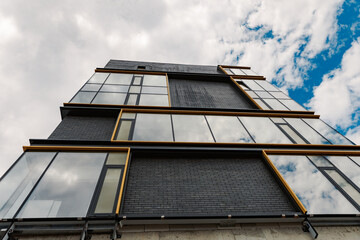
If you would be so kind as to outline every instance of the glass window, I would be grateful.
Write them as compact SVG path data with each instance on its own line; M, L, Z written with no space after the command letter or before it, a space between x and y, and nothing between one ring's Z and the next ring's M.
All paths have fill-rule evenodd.
M36 218L59 217L85 217L103 165L106 157L106 153L60 152L28 199L18 215L17 218Z
M343 136L337 132L332 128L319 119L302 119L317 131L334 144L347 145L352 145L352 143L347 139Z
M98 91L102 85L100 84L85 84L82 88L81 90L84 91Z
M205 119L203 115L181 115L175 114L172 115L173 119L173 124L175 137L175 141L180 142L215 142L212 136L209 128Z
M241 69L246 75L257 76L259 75L250 69Z
M137 105L137 100L139 95L137 94L129 94L128 100L127 101L127 105Z
M148 106L169 106L168 95L142 94L140 96L140 100L139 105Z
M360 167L348 158L349 157L343 156L326 156L327 159L333 164L343 173L356 185L360 188Z
M289 97L287 95L280 91L271 91L273 92L268 92L276 98L279 99L289 99Z
M271 118L272 121L276 123L285 123L286 125L286 122L281 118Z
M246 80L245 79L241 80L252 90L255 91L259 90L257 91L263 91L264 89L257 84L254 80Z
M121 85L106 85L104 84L101 89L100 91L109 92L120 92L127 93L127 92L129 88L129 86Z
M56 153L52 152L26 152L4 176L0 182L0 219L12 218L18 209L32 189Z
M260 99L254 99L255 102L264 110L270 110L270 108Z
M333 165L326 159L322 156L306 156L318 167L333 167Z
M139 86L131 86L129 92L130 93L140 93L141 89L141 87Z
M126 95L125 93L117 93L103 92L99 92L96 96L92 102L92 103L97 104L115 104L120 105L124 104L125 99Z
M266 90L269 91L279 91L279 90L267 81L265 80L255 80L256 84L257 83Z
M167 93L167 88L165 87L148 87L144 86L143 88L142 86L142 91L140 92L145 93L160 94L167 94L168 92Z
M127 152L113 152L109 153L106 163L108 165L125 165L126 163L127 156Z
M358 156L350 156L350 158L360 166L360 157Z
M241 69L237 68L231 68L231 71L236 75L246 75Z
M268 93L269 92L263 91L255 91L256 94L261 98L275 98Z
M360 205L360 193L343 178L339 173L334 170L325 170L326 173L342 188L356 203Z
M142 77L138 76L134 76L133 86L134 85L141 85L141 83Z
M308 211L309 214L357 214L359 211L341 194L319 170L304 156L269 155L269 157L291 188Z
M257 143L292 143L281 131L269 118L261 117L239 117L239 118L252 137L255 141Z
M75 97L71 100L71 103L90 103L91 101L94 97L96 93L97 92L83 92L81 91L77 93Z
M254 142L246 131L245 129L240 122L237 117L233 116L206 116L207 119L213 134L215 138L216 142L226 142L230 143L234 142L245 143L252 143Z
M121 119L135 119L136 113L123 112L121 116Z
M293 118L285 118L286 121L294 128L307 140L312 144L330 144L329 142L314 130L310 127L303 121L301 119Z
M223 68L226 72L228 75L233 75L234 73L229 69L231 68Z
M173 141L173 138L171 122L171 116L168 114L148 114L138 113L137 116L134 130L134 134L132 140L143 141Z
M132 121L130 120L121 120L119 125L119 129L116 138L116 140L129 140L129 136L132 124Z
M165 87L167 86L166 81L166 76L164 75L144 75L143 84L143 86L161 86Z
M297 144L307 144L294 130L289 127L290 126L286 124L286 125L281 124L277 125L286 132Z
M246 92L250 97L254 98L258 98L258 96L254 93L256 92L250 91L246 91Z
M306 111L306 109L305 109L300 105L293 100L289 99L288 100L284 99L286 100L278 100L282 103L288 108L293 111Z
M120 168L108 168L106 172L105 178L101 189L94 213L98 214L99 213L112 213L115 206L115 201L117 197L117 190L119 185L122 169Z
M288 110L287 108L276 99L263 99L263 101L267 103L273 110Z
M116 73L111 73L107 80L106 79L106 84L117 84L130 85L132 80L132 74Z
M97 72L89 79L88 83L102 83L100 84L104 83L105 79L108 77L109 73L105 73Z

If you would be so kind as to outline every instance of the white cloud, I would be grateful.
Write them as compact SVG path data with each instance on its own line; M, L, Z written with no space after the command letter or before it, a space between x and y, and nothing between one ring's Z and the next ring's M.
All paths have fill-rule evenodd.
M42 0L31 1L19 0L5 0L0 2L0 27L2 34L0 55L0 107L2 111L0 118L0 160L0 175L21 152L21 145L28 145L28 138L46 138L60 121L59 106L68 101L92 73L94 68L104 66L109 59L120 59L200 64L235 64L252 66L259 73L282 84L284 89L303 85L302 74L298 67L306 68L310 67L308 59L330 46L330 42L335 40L334 35L337 29L336 14L343 0L302 0L292 1L280 0L276 1L254 0L232 1L188 1L162 0L150 1L143 0L133 1L75 1L66 0L57 2ZM294 56L305 43L304 50L295 64ZM275 38L263 39L263 35L271 30ZM260 28L256 32L248 28Z
M332 71L328 74L324 75L321 84L314 89L314 97L310 100L308 105L319 114L324 120L345 130L350 127L354 128L348 132L347 136L351 138L354 142L360 143L360 128L355 126L359 120L360 98L360 70L358 66L360 59L360 38L358 38L344 54L341 63L341 67Z

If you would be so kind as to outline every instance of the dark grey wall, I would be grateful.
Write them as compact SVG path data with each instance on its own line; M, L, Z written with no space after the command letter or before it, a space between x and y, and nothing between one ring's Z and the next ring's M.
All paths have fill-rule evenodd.
M193 154L185 154L174 153L154 155L138 154L134 153L131 162L122 214L130 216L132 214L157 215L202 215L221 214L225 215L256 214L268 213L275 214L287 213L296 211L286 195L276 181L261 158L231 156L227 157L210 155L195 158Z
M218 81L190 80L191 79L177 79L169 78L170 93L171 101L171 106L176 107L184 107L207 108L241 109L257 109L250 104L249 100L246 99L246 97L241 95L240 90L235 88L237 87L230 82Z
M175 64L167 63L145 62L130 61L118 60L111 60L106 64L105 68L124 70L138 70L138 66L145 66L145 70L150 71L172 72L195 73L217 74L226 75L222 71L218 70L217 66L195 65Z
M116 121L116 117L77 116L66 116L53 132L48 139L55 140L87 140L106 141L110 141L115 125Z

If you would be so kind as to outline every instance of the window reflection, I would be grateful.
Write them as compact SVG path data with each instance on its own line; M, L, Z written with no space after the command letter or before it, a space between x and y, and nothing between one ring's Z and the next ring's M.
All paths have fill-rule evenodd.
M71 100L71 103L90 103L91 101L94 97L96 93L97 92L85 92L81 91L77 93L75 97Z
M81 90L84 91L98 91L102 85L100 84L85 84Z
M161 86L165 87L167 86L166 81L166 76L162 75L144 75L143 86Z
M103 85L100 91L109 92L121 92L126 93L128 91L129 87L130 86L122 85Z
M279 102L279 100L275 99L263 99L263 101L267 103L273 110L288 110L284 105Z
M247 129L256 143L292 143L281 131L280 129L276 127L272 121L268 118L260 117L238 117Z
M136 122L134 130L134 134L132 140L145 141L173 141L173 137L171 123L171 119L169 114L146 114L138 113L136 118Z
M348 158L349 157L343 156L327 156L326 158L333 164L342 172L356 185L360 188L360 167Z
M297 103L294 101L290 99L286 99L282 100L278 100L288 108L293 111L306 111L306 109L305 109Z
M121 93L99 92L94 99L92 103L99 104L120 104L118 105L124 104L124 102L126 95L125 93Z
M139 105L148 106L169 106L168 95L150 94L141 94L140 96L140 100Z
M181 115L175 114L172 115L173 119L173 124L175 137L175 141L182 142L215 142L212 136L209 128L205 119L203 115Z
M35 184L43 172L55 155L55 153L51 152L26 152L10 170L4 177L0 182L0 219L12 218L17 211L20 206L32 189Z
M227 142L252 143L254 142L246 131L245 129L240 122L237 117L233 116L213 116L209 115L211 116L206 116L213 134L215 138L216 142Z
M117 84L130 85L132 80L132 74L115 73L111 73L107 80L106 79L106 84Z
M89 79L88 83L100 83L100 84L104 83L105 79L108 77L109 73L103 73L97 72Z
M312 144L330 144L329 142L314 130L304 122L303 123L302 119L292 118L286 118L285 120L294 128L307 140Z
M22 218L36 218L59 217L85 217L100 174L101 169L105 160L106 153L76 153L60 152L39 183L21 210L17 217Z
M309 214L356 214L360 212L341 194L319 170L313 165L310 162L305 156L268 155L269 157L299 199L307 209Z

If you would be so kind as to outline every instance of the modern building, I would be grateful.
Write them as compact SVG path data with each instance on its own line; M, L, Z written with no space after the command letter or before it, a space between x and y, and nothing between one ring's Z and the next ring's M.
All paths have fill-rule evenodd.
M62 121L47 139L30 139L30 146L24 146L24 152L0 180L0 238L6 239L170 239L310 239L319 233L319 239L337 238L356 239L360 238L360 148L324 122L313 112L305 109L249 67L235 66L207 66L111 60L102 68L97 68L95 72L69 102L60 107Z

